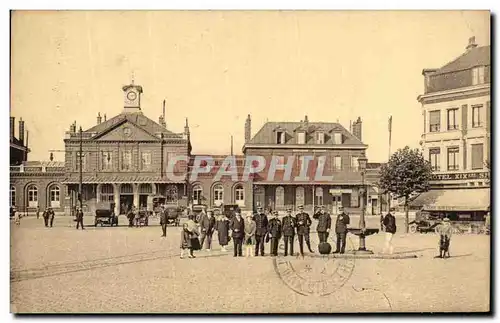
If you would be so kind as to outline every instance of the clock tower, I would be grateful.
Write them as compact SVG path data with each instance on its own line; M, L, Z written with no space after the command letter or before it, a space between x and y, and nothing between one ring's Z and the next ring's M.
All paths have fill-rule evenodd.
M142 92L142 87L138 85L135 85L132 81L132 84L123 86L122 89L124 93L124 112L127 113L141 112L140 103L140 98L143 91Z

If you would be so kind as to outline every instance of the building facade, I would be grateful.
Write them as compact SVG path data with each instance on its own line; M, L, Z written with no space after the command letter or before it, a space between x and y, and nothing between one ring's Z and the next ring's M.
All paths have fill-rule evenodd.
M65 133L65 162L23 162L19 165L11 166L11 200L21 211L30 212L50 206L57 212L69 213L79 202L80 182L82 204L85 212L93 213L101 201L115 203L115 213L123 214L132 206L147 206L148 196L160 195L166 197L167 203L181 206L206 205L211 208L235 203L244 211L250 211L259 206L283 211L287 208L295 209L300 203L311 213L316 205L325 205L330 211L341 205L353 212L360 212L361 200L362 175L358 166L358 157L365 156L367 146L362 143L362 122L360 118L352 124L353 134L338 123L309 122L307 118L299 122L267 122L252 138L250 114L245 122L245 142L242 155L229 156L234 160L237 175L220 176L219 171L227 166L227 156L217 155L193 155L187 118L183 132L177 133L167 130L164 113L156 122L147 117L141 109L142 86L131 84L122 88L124 101L122 113L109 119L98 113L95 126L85 129L78 129L75 121ZM381 196L373 184L377 182L380 164L369 163L365 175L365 184L368 189L364 202L368 214L378 214L381 210L380 206ZM249 167L254 167L252 156L263 156L266 165L262 170L248 176ZM284 164L289 157L295 158L290 174L291 180L285 179ZM303 165L300 159L305 156L312 156L305 178L300 179ZM274 178L268 176L273 159L277 161L277 169ZM333 176L333 179L315 178L315 171L321 167L323 176ZM205 171L194 171L200 167L206 167Z
M490 89L491 83L490 70L490 46L478 47L473 36L464 53L454 60L438 69L424 69L425 93L417 97L422 106L423 122L423 130L421 142L425 157L430 161L434 174L430 191L419 196L412 204L422 207L426 210L442 213L453 218L482 219L490 202L489 176L490 144L491 127L490 122Z

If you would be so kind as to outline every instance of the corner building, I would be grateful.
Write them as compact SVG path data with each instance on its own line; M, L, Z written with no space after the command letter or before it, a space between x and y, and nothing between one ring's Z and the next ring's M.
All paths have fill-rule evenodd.
M490 172L488 166L490 159L491 114L490 91L491 83L490 46L478 46L472 36L464 53L439 69L423 69L423 74L425 81L425 93L417 97L422 106L423 122L423 130L421 143L425 156L430 162L434 173L431 183L431 191L421 194L411 204L441 216L447 216L454 220L482 220L490 204Z

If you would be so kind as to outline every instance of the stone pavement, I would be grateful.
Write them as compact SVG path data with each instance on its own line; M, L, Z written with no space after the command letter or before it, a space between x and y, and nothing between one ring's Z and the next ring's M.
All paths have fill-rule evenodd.
M352 270L341 287L327 296L304 296L291 289L276 272L275 257L232 258L232 246L228 253L221 253L214 236L215 250L210 253L199 251L196 259L179 259L180 228L168 227L167 238L160 238L161 230L156 226L138 228L118 227L89 227L83 231L76 231L70 217L57 217L54 228L43 228L42 221L32 217L23 219L20 227L11 224L11 311L19 313L59 313L63 312L100 313L197 313L218 313L371 312L407 311L425 312L458 311L489 311L489 272L490 252L489 235L457 235L452 238L450 259L433 259L437 252L437 236L430 234L396 234L394 240L396 254L417 254L416 259L354 259ZM367 237L367 247L378 253L382 250L384 235L379 234ZM288 256L297 269L303 262L309 271L320 260L307 256L302 260ZM358 239L350 235L348 245L350 249L357 247ZM334 268L341 259L329 259ZM93 217L86 217L85 222L93 223ZM316 242L316 233L310 235ZM307 269L300 275L308 275Z

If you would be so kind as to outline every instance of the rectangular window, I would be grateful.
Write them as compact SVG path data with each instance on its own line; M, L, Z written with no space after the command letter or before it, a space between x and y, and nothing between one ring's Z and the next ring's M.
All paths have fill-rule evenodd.
M151 158L152 160L151 152L142 152L141 155L141 169L144 170L150 170L151 166Z
M471 147L471 155L472 161L471 165L472 169L480 169L484 168L483 153L483 144L472 144Z
M296 135L298 135L297 140L298 144L305 144L305 132L300 132Z
M334 133L334 144L342 144L342 134L340 133Z
M112 153L108 151L109 152L101 152L101 160L102 170L112 170Z
M431 169L434 171L439 171L440 169L440 148L431 148L429 151L429 160L431 165Z
M440 111L438 110L436 111L430 111L429 114L429 118L430 126L429 131L432 132L439 132L440 130Z
M359 167L358 158L360 158L356 156L352 156L351 159L351 169L354 171L358 171Z
M284 144L285 142L285 132L281 131L278 131L276 134L276 140L277 144Z
M474 105L476 106L472 106L472 127L474 128L481 127L482 125L481 115L482 111L482 105Z
M448 170L458 170L459 168L459 148L457 147L450 147L452 148L448 148Z
M317 144L324 144L324 133L322 132L318 132L317 135Z
M125 150L123 151L122 152L122 158L121 169L124 170L131 170L132 168L132 151L130 150Z
M338 171L342 169L342 165L341 164L342 160L341 156L334 156L333 159L333 169L336 171Z
M75 166L76 164L76 170L79 171L80 169L80 162L81 160L82 170L83 171L87 170L86 169L86 154L84 153L81 154L81 158L80 159L80 154L78 151L76 154L76 161Z
M456 108L452 109L447 110L447 120L448 130L457 130L458 128L458 109Z
M483 84L485 79L484 76L485 73L484 66L480 66L472 69L472 84L474 85Z

